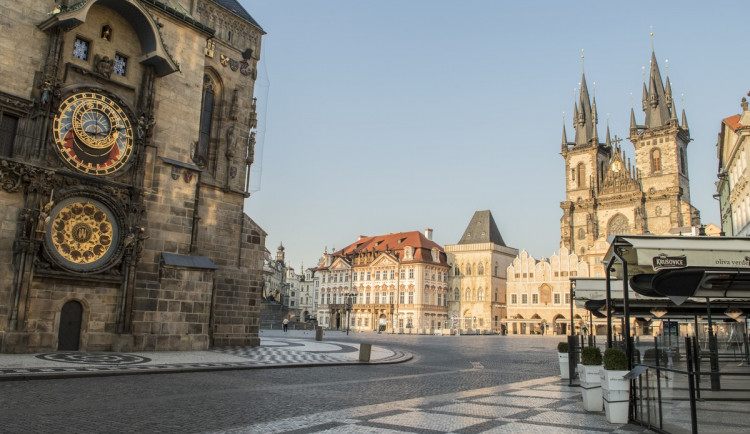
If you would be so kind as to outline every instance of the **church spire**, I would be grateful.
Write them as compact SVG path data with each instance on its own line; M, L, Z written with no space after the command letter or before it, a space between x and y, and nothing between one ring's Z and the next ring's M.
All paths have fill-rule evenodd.
M687 131L689 131L689 129L688 125L684 108L682 110L682 123L681 128Z
M647 95L647 101L644 101L644 109L646 116L646 128L652 128L662 126L667 124L670 118L668 103L665 90L656 59L655 53L653 50L650 63L649 84Z

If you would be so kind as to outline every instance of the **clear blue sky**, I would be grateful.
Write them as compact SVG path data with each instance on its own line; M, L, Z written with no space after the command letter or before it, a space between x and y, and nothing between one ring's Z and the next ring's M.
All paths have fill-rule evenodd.
M568 139L572 141L574 92L581 79L581 49L585 50L585 72L589 90L595 89L602 141L608 117L612 135L628 137L631 104L636 110L636 120L641 123L642 66L647 69L653 42L662 76L669 75L678 110L685 108L692 139L688 149L691 201L701 212L703 223L718 222L718 202L712 198L717 170L716 145L721 119L740 112L740 99L750 90L747 16L738 2L658 1L605 2L599 1L510 2L495 0L356 0L240 0L267 33L262 43L260 77L256 92L261 112L261 165L254 167L253 183L257 189L246 202L246 212L269 233L266 246L273 254L281 241L293 268L314 266L325 248L341 248L355 241L358 234L371 235L433 228L435 241L443 245L457 243L475 210L490 209L507 244L540 258L552 255L559 247L560 201L564 200L564 160L559 156L564 112ZM628 157L634 157L631 142L622 141Z

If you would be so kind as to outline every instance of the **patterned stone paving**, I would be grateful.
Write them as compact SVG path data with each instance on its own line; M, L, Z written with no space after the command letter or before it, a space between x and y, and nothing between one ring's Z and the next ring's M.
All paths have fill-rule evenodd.
M220 432L233 434L244 433L376 433L380 434L409 432L420 433L455 433L459 434L482 433L606 433L651 432L635 425L620 425L607 423L603 413L590 413L583 411L580 394L561 384L559 378L550 377L544 379L457 393L352 408L284 419L272 422L241 427Z
M0 355L0 381L37 378L61 378L73 376L179 372L186 372L206 370L249 369L255 368L324 365L360 364L358 345L330 342L321 342L308 339L280 338L262 338L260 347L228 347L211 349L207 351L155 352L143 353L149 357L136 353L92 352L63 351L33 355ZM396 363L410 360L413 355L400 351L394 351L373 345L370 363Z

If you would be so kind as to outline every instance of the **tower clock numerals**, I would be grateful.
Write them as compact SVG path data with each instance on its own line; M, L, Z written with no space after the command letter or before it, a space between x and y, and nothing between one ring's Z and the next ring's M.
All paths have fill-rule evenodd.
M81 172L93 175L106 175L114 173L123 168L129 160L133 151L133 138L131 122L119 104L105 95L95 92L80 92L70 96L63 101L53 122L53 135L57 149L62 159L73 168Z

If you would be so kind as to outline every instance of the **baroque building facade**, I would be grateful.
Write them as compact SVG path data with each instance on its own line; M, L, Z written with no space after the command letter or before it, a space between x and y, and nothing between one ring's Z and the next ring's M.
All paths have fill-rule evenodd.
M243 211L253 157L257 118L253 96L263 28L234 0L130 0L34 1L0 4L6 31L1 46L0 110L0 345L3 352L37 352L53 350L124 351L149 350L193 350L222 345L257 345L263 253L266 233Z
M561 153L565 161L566 198L561 204L563 212L561 220L561 245L593 266L595 275L604 275L600 261L608 248L607 237L617 234L667 234L680 228L690 228L700 225L699 211L690 204L689 176L687 162L687 145L691 141L684 109L679 121L669 78L662 80L654 52L652 50L648 82L643 84L642 107L645 117L644 124L637 124L634 111L631 107L629 138L635 149L635 164L626 158L618 138L612 139L608 127L602 144L597 132L598 117L595 98L590 98L584 73L581 80L580 96L574 107L575 139L569 143L564 125Z
M506 246L490 210L482 210L475 213L458 243L454 245L446 245L445 249L451 268L448 279L448 311L451 321L447 328L483 333L501 331L502 322L506 317L506 274L508 266L518 254L518 250Z
M742 113L728 117L722 121L718 140L717 149L719 165L717 188L720 204L721 230L728 236L745 236L750 235L750 186L748 186L748 162L750 158L750 112L747 100L744 96L741 103Z
M364 331L382 331L396 333L431 333L446 326L448 320L447 307L448 288L447 284L448 264L444 249L432 240L432 229L426 229L424 234L417 231L397 233L377 236L360 236L357 241L338 251L324 254L315 274L320 283L319 299L317 312L319 325L329 329L346 329L348 316L350 329Z

